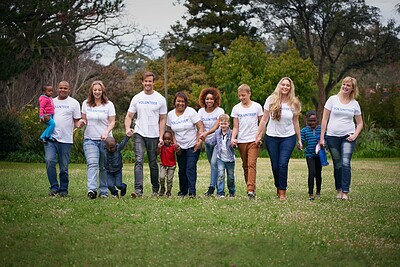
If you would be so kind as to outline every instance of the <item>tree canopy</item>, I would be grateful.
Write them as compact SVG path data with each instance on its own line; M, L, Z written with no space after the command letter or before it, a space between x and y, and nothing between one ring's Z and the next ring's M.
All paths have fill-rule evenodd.
M325 101L331 91L337 83L352 71L366 66L395 60L399 60L400 50L399 40L397 36L400 29L391 21L385 26L380 23L377 8L366 5L364 0L255 0L253 10L264 23L265 31L273 34L277 39L288 38L293 42L303 58L309 57L318 70L318 75L316 81L319 91L319 98L314 100L321 115Z

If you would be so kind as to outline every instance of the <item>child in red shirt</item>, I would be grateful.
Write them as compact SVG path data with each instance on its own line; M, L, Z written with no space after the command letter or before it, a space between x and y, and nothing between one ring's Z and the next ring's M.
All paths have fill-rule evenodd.
M165 192L165 179L167 176L167 189L166 196L170 198L173 183L173 179L176 166L176 162L175 153L180 154L180 147L176 144L173 143L173 139L171 131L165 131L163 138L163 145L159 144L158 147L157 154L159 154L161 159L160 170L160 175L159 182L161 186L160 193L159 191L159 196L164 196Z
M55 140L51 135L55 127L55 123L53 119L54 113L54 103L52 98L53 92L53 87L51 86L44 86L43 89L43 93L39 98L39 105L40 121L45 123L47 126L45 130L40 137L39 140L40 141L44 143L48 141L55 141Z

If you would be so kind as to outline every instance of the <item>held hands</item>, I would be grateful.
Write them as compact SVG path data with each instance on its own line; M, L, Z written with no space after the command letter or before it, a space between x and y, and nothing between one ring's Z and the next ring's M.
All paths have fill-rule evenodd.
M78 122L77 128L83 128L81 127L86 126L86 121L84 119L80 119Z
M207 132L204 132L200 134L199 137L202 141L206 141L205 140L208 135Z
M232 139L231 142L231 147L236 148L238 143L238 140L236 139Z
M201 149L202 145L202 141L200 138L196 143L196 145L194 147L194 152L195 152L200 149Z
M130 130L126 132L126 134L129 138L130 137L134 134L134 130L132 129L130 129Z

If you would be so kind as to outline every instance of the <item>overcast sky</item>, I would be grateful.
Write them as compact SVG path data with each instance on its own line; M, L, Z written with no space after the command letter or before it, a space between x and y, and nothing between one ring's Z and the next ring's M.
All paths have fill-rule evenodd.
M126 0L126 12L128 20L136 25L144 31L142 32L157 32L160 37L170 30L170 25L172 25L183 16L185 9L182 5L173 4L177 0ZM366 4L380 8L384 19L383 22L385 22L390 18L395 18L399 23L400 19L398 13L395 12L395 5L400 3L400 0L366 0ZM99 52L103 53L103 56L100 61L105 64L107 64L113 60L115 52L107 49ZM164 53L160 50L156 50L154 57L160 56ZM151 41L155 47L158 45L159 40L155 38Z

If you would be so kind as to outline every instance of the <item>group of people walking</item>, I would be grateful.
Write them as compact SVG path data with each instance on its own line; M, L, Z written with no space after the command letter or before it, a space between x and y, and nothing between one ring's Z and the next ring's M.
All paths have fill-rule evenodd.
M135 198L143 195L144 173L143 169L145 152L147 154L153 195L171 196L175 168L178 164L179 189L178 196L195 198L197 194L197 163L203 143L210 166L210 183L205 195L210 197L215 191L217 197L234 197L236 193L234 172L235 166L235 148L239 151L241 157L247 196L251 199L256 198L257 159L263 138L269 154L277 197L282 200L286 200L286 192L288 185L288 167L290 156L295 147L302 150L304 143L309 172L308 179L309 186L308 191L310 199L314 199L314 177L317 188L315 197L319 197L321 192L321 168L323 164L315 150L316 146L323 149L326 141L332 157L337 198L348 200L348 196L351 179L351 171L350 162L356 140L362 129L363 125L360 106L355 99L358 93L357 80L350 77L345 78L338 94L330 97L325 105L321 126L317 122L316 113L311 111L307 112L307 126L301 130L299 123L301 104L296 96L294 82L287 76L280 80L272 94L268 96L263 106L251 99L251 89L246 83L238 86L238 97L240 102L233 107L230 116L220 107L221 99L219 90L215 88L206 88L201 91L199 98L199 112L188 106L188 96L182 92L176 93L173 100L173 109L168 112L165 98L154 89L155 75L151 72L144 72L142 81L143 90L132 98L124 122L126 135L119 145L112 135L116 115L114 104L108 99L105 86L101 81L94 81L91 85L88 97L82 104L81 110L78 101L69 96L70 87L67 81L60 82L57 88L58 96L52 99L49 89L45 90L40 104L48 102L54 106L53 110L41 106L41 120L49 126L40 138L45 147L46 170L50 185L49 195L68 196L68 165L73 139L73 128L85 128L83 146L87 164L87 196L92 199L99 197L117 197L126 195L127 186L122 180L122 158L121 151L132 136L134 142L134 187L131 197ZM57 160L60 168L58 183L56 169ZM225 173L227 178L227 194L225 194ZM159 170L157 158L159 153L161 161ZM233 127L229 128L232 117Z

